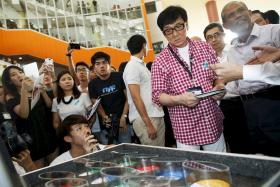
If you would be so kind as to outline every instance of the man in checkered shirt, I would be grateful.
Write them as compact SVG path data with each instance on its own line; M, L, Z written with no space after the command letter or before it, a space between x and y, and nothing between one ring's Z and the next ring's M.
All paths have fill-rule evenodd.
M215 51L206 42L190 40L186 35L188 28L188 22L187 13L183 8L176 6L170 6L160 13L157 23L169 43L168 45L155 60L152 67L152 97L154 104L167 106L170 116L172 125L178 148L190 149L214 151L225 152L226 148L223 133L223 115L217 104L216 100L221 99L225 93L199 99L196 94L224 88L224 84L216 80L215 73L210 69L210 64L214 64L218 63Z

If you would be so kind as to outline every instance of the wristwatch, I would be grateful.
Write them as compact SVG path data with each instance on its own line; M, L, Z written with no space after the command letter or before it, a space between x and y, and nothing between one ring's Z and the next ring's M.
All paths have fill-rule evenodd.
M128 117L127 114L123 114L123 115L126 119Z

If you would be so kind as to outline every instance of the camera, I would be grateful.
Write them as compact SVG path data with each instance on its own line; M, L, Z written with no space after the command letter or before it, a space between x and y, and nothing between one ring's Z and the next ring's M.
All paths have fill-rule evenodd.
M108 144L113 144L115 139L116 141L118 140L119 132L119 119L117 115L118 114L110 114L109 117L110 117L110 121L111 127L105 129L108 131Z
M78 43L70 43L70 49L78 49L79 51L80 47L80 44Z
M1 112L0 115L0 136L5 143L5 144L10 155L11 156L16 156L22 151L26 149L31 145L32 141L32 139L29 134L25 133L24 133L20 135L18 134L15 126L14 125L10 115L8 112Z

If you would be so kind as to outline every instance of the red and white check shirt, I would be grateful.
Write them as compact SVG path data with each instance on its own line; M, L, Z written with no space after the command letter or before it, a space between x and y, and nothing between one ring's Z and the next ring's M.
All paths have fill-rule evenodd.
M194 108L190 108L183 106L176 106L168 107L168 109L175 137L178 142L189 145L202 145L214 143L219 139L223 130L223 115L216 101L210 97L200 100L199 104ZM185 93L190 88L194 87L194 86L188 73L176 59L167 47L166 47L155 60L152 67L152 98L154 103L160 105L159 97L162 92L170 95L179 95ZM210 64L218 63L214 50L205 42L189 40L189 52L192 59L192 75L195 82L195 86L201 86L203 93L212 90L214 81L216 77L214 73L210 68ZM177 48L171 46L174 52L179 56L182 61L186 63L180 56Z

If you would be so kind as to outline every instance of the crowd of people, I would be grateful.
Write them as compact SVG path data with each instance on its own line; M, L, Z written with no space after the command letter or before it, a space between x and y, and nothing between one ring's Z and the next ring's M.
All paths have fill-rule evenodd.
M280 54L280 24L273 22L266 15L261 22L258 18L264 14L259 11L250 11L243 2L233 1L224 6L221 13L222 23L212 23L206 26L203 33L206 42L190 39L187 35L188 27L188 18L186 10L178 6L169 6L160 13L157 19L158 26L168 43L161 53L156 57L150 71L143 60L147 53L147 40L139 34L134 35L128 39L127 46L131 56L130 61L122 64L118 72L112 70L110 54L100 51L93 54L90 60L91 66L84 62L72 62L72 55L73 49L67 48L68 69L61 72L55 77L53 64L45 62L40 69L42 80L37 88L40 96L37 102L32 104L34 93L34 81L25 75L23 71L19 66L13 65L6 67L2 75L1 103L11 115L19 134L28 133L33 141L29 149L22 152L12 159L28 171L50 165L57 164L88 153L121 143L140 143L145 145L164 146L168 145L187 150L203 150L219 152L228 152L248 154L262 154L272 156L280 156L280 126L279 122L280 102L280 78L279 66ZM224 42L225 33L223 27L239 35L229 45ZM223 90L219 94L201 97L201 94L214 90ZM90 115L94 109L93 105L97 105L96 111ZM174 142L169 144L174 138Z

